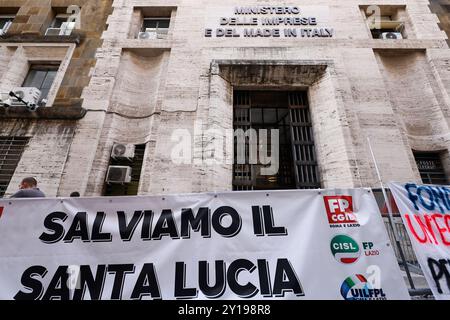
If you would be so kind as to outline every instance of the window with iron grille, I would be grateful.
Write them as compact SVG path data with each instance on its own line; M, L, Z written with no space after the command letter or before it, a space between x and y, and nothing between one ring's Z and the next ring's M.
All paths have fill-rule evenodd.
M263 165L250 163L250 148L248 136L246 137L245 154L245 164L238 163L237 158L238 152L237 139L235 139L234 146L233 189L239 190L307 189L321 188L315 150L311 120L306 92L260 91L234 91L234 130L241 129L245 132L250 129L255 129L258 134L258 129L267 129L269 133L272 128L279 131L279 171L273 175L261 175L260 169Z
M29 138L25 137L0 137L0 197L3 197L5 193L22 155L23 151L29 140Z
M419 172L421 176L422 182L425 184L436 184L440 185L444 184L448 184L448 180L444 169L441 160L442 152L427 152L413 151L414 155Z
M140 145L136 145L134 158L130 160L124 159L115 159L111 158L109 165L114 166L129 166L132 168L131 175L131 182L123 185L119 184L106 184L105 189L104 196L130 196L137 195L138 191L139 185L143 162L145 150L145 144Z

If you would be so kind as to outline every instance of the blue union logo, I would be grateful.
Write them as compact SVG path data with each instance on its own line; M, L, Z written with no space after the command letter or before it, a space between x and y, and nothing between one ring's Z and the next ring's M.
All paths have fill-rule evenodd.
M386 300L386 296L382 288L374 288L367 280L362 274L357 274L352 276L347 277L342 284L340 290L342 297L346 300Z

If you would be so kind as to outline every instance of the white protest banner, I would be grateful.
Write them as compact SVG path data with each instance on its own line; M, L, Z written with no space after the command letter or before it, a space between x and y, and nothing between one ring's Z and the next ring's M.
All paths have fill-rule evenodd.
M401 184L399 183L388 183L391 190L402 217L403 222L410 238L419 263L426 279L436 299L450 300L450 187L446 186L426 185L419 185L412 183Z
M387 299L410 299L375 200L370 190L362 189L322 190L254 192L236 192L164 196L101 198L24 199L0 201L3 212L0 218L0 299L6 299L212 299L360 299L364 300Z

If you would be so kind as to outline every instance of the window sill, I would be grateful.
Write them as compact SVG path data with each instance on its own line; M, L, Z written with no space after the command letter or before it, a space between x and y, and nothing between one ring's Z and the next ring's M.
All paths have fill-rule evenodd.
M117 45L122 47L123 48L137 48L135 49L142 48L165 49L166 49L170 50L173 44L173 43L172 39L165 39L149 40L135 39L131 38L129 39L125 39L118 42Z
M0 43L25 43L23 42L30 43L73 43L80 44L83 35L75 33L70 34L72 35L64 36L58 36L60 35L52 36L35 35L27 34L17 34L11 35L7 34L0 36Z
M6 108L0 108L0 119L30 119L53 120L78 120L84 117L87 111L79 105L74 105L72 106L64 106L42 107L33 112L28 110L25 106Z

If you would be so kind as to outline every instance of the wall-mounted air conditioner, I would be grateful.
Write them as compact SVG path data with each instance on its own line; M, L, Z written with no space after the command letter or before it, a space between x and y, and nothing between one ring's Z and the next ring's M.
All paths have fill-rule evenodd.
M167 33L158 32L157 34L157 38L160 39L167 39L168 35Z
M111 157L114 159L130 159L134 158L135 154L135 145L131 144L123 144L115 143L112 148Z
M128 166L109 166L107 173L106 180L107 184L123 184L130 183L131 181L131 176L132 168Z
M145 40L152 40L157 39L157 32L155 31L146 31L144 32L139 32L138 37L138 39Z
M29 104L38 104L41 95L41 91L37 88L33 87L15 87L17 88L13 88L12 92L23 100ZM22 105L24 104L17 99L13 97L12 100L13 104Z
M33 87L15 87L10 92L6 93L2 93L0 96L0 106L7 108L10 107L16 107L25 106L28 110L32 111L36 111L40 106L39 100L41 95L41 91L37 88Z
M150 28L146 28L144 32L139 32L138 37L140 39L147 40L147 39L151 40L158 39L166 39L168 34L168 29L163 28L161 29Z
M381 35L381 39L403 39L402 34L399 32L383 32Z
M37 88L33 87L16 87L11 90L12 95L9 93L3 93L1 99L0 103L5 107L27 106L29 109L34 110L38 107L38 103L41 95L41 91ZM17 98L18 96L22 101Z
M48 36L69 36L72 32L75 27L75 22L63 22L60 28L55 28L51 27L47 29L45 35Z

